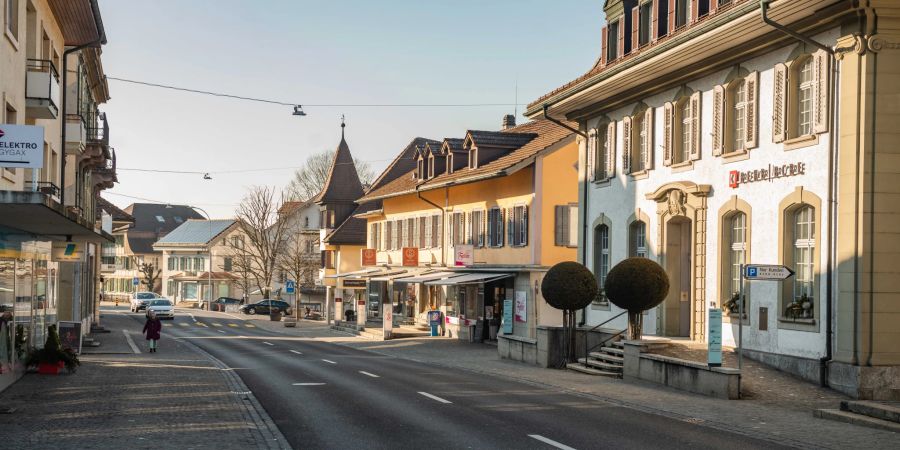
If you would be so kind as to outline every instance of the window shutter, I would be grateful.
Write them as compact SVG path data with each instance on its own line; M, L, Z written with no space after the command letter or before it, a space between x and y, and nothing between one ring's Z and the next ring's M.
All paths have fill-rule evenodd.
M607 130L606 139L607 143L605 152L607 152L605 160L607 165L606 170L606 175L607 179L613 178L615 176L616 156L615 148L616 148L616 122L610 122L607 126Z
M607 65L608 45L608 26L603 26L601 30L601 66Z
M555 246L561 246L564 238L563 233L564 227L562 209L563 211L564 206L557 205L555 208Z
M691 0L690 3L691 13L690 15L691 19L691 23L697 22L699 15L699 9L698 0ZM708 0L706 4L714 3L719 0Z
M624 15L620 17L617 29L618 31L618 44L617 59L624 57L625 41L625 17Z
M486 241L487 237L486 233L487 227L487 212L485 211L481 213L481 222L482 220L481 229L481 239L480 246L483 247L486 245Z
M441 215L435 216L436 222L436 231L433 239L435 240L435 247L443 247L444 242L443 239L443 222L445 215L442 213Z
M474 244L475 242L474 235L475 231L474 222L474 212L467 213L468 231L466 234L466 244Z
M758 146L758 121L757 117L758 105L758 85L759 73L754 71L745 78L746 97L745 110L746 117L745 123L746 129L745 148L750 149Z
M632 25L631 48L631 53L635 53L639 46L639 9L639 5L635 5L632 9L631 17L632 15Z
M651 40L655 42L658 38L659 8L659 0L652 0L651 15Z
M676 0L668 0L668 34L672 34L675 29L675 18Z
M723 86L716 85L713 89L713 102L712 125L712 152L713 156L720 156L723 152L725 131L724 133L725 115L725 90Z
M522 211L520 245L524 246L528 245L529 220L528 211L528 206L523 206Z
M691 161L695 161L701 159L701 130L700 126L701 112L701 92L698 91L690 96L691 124L691 142L690 157Z
M418 217L417 216L414 220L415 235L414 242L413 246L418 247L425 247L422 244L422 232L421 228L423 219Z
M598 129L592 129L588 132L587 147L587 160L585 166L585 171L586 177L590 180L597 180L596 173L597 173L596 168L597 160L596 156L598 147L598 142L597 137L598 133Z
M567 209L568 209L569 221L569 240L568 242L570 246L577 246L578 242L578 231L579 211L577 205L569 205Z
M506 209L507 244L514 247L516 241L515 236L515 225L514 216L515 216L513 207Z
M829 96L828 87L830 58L825 52L820 50L813 55L814 83L815 94L813 131L817 133L827 132L828 128L828 108Z
M498 247L502 247L504 244L504 226L505 222L504 217L504 209L497 209L497 214L496 212L497 218L497 228L496 243Z
M715 13L717 9L718 3L719 0L710 0L708 3L708 8L709 12L708 15L711 15Z
M673 145L674 147L673 130L675 117L674 116L675 108L674 104L670 102L666 102L664 105L664 130L663 139L664 137L663 146L664 155L663 166L671 166L673 162Z
M652 170L654 167L655 156L654 135L654 108L650 107L644 112L645 116L644 120L647 128L647 149L645 165L646 170Z
M787 67L781 63L777 63L774 68L774 84L772 139L774 143L784 142L786 134L787 112Z
M632 119L629 115L623 118L623 150L622 154L623 168L623 174L631 174L631 161L632 147L631 143L632 133L631 131Z

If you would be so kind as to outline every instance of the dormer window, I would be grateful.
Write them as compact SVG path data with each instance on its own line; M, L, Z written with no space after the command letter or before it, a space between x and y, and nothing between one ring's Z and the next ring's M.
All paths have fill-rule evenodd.
M425 179L425 175L424 160L420 157L417 161L417 176L419 180L423 180Z
M446 172L449 174L453 174L453 160L454 154L451 152L449 152L446 159L447 165L446 163L447 168Z
M477 147L474 147L469 150L468 158L469 156L469 163L468 165L470 169L476 169L478 166L478 151Z
M609 43L607 47L607 61L612 61L618 58L619 54L618 55L619 44L618 46L619 36L619 32L620 22L617 20L608 25L607 39Z
M429 154L428 169L428 179L434 178L435 174L435 158L433 154Z

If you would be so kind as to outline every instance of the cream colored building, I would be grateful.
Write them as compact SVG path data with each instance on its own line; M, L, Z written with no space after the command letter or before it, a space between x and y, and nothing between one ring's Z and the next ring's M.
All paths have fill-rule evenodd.
M526 114L533 117L549 116L577 121L586 138L581 146L579 255L602 282L611 266L628 256L650 257L665 266L672 286L667 300L644 317L645 333L707 341L709 308L726 308L724 342L736 346L739 327L743 327L743 347L749 356L860 398L900 399L900 285L896 261L900 253L900 188L895 179L900 168L900 109L900 3L893 1L860 1L785 0L768 2L766 23L758 0L607 0L600 56L592 70L530 104ZM745 316L738 316L740 264L785 264L797 273L785 282L751 282L744 300ZM601 298L586 310L587 325L599 324L622 311ZM624 329L624 318L610 325Z

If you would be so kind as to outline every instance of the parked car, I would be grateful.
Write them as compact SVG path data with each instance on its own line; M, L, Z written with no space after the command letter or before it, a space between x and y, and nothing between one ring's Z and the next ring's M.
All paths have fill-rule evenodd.
M273 309L289 316L292 312L291 306L287 302L276 300L265 299L255 303L242 306L239 310L243 313L251 315L256 314L270 314L270 310Z
M135 292L131 297L130 302L130 306L131 312L137 312L146 309L148 301L154 299L159 298L158 294L151 292Z
M174 319L174 306L171 300L164 298L156 298L148 301L146 308L151 311L154 311L159 319Z
M220 297L212 302L211 307L212 311L225 311L225 307L229 305L239 305L243 302L239 299L227 297Z

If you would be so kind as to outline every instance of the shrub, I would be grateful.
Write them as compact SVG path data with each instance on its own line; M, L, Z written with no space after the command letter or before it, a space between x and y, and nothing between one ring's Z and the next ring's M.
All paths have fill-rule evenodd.
M541 286L542 295L553 308L564 310L577 310L588 306L597 295L599 288L595 277L591 271L583 265L576 262L569 261L555 264L547 273L543 279Z
M604 286L606 296L615 305L629 312L629 339L640 339L642 334L642 312L657 306L664 301L669 289L669 281L668 276L663 268L655 262L646 258L633 257L620 262L609 271Z
M76 354L72 350L68 349L64 350L60 348L60 341L56 325L49 325L47 336L44 347L40 349L31 349L26 356L24 363L28 367L33 367L43 363L54 365L62 361L69 372L74 373L80 364Z

